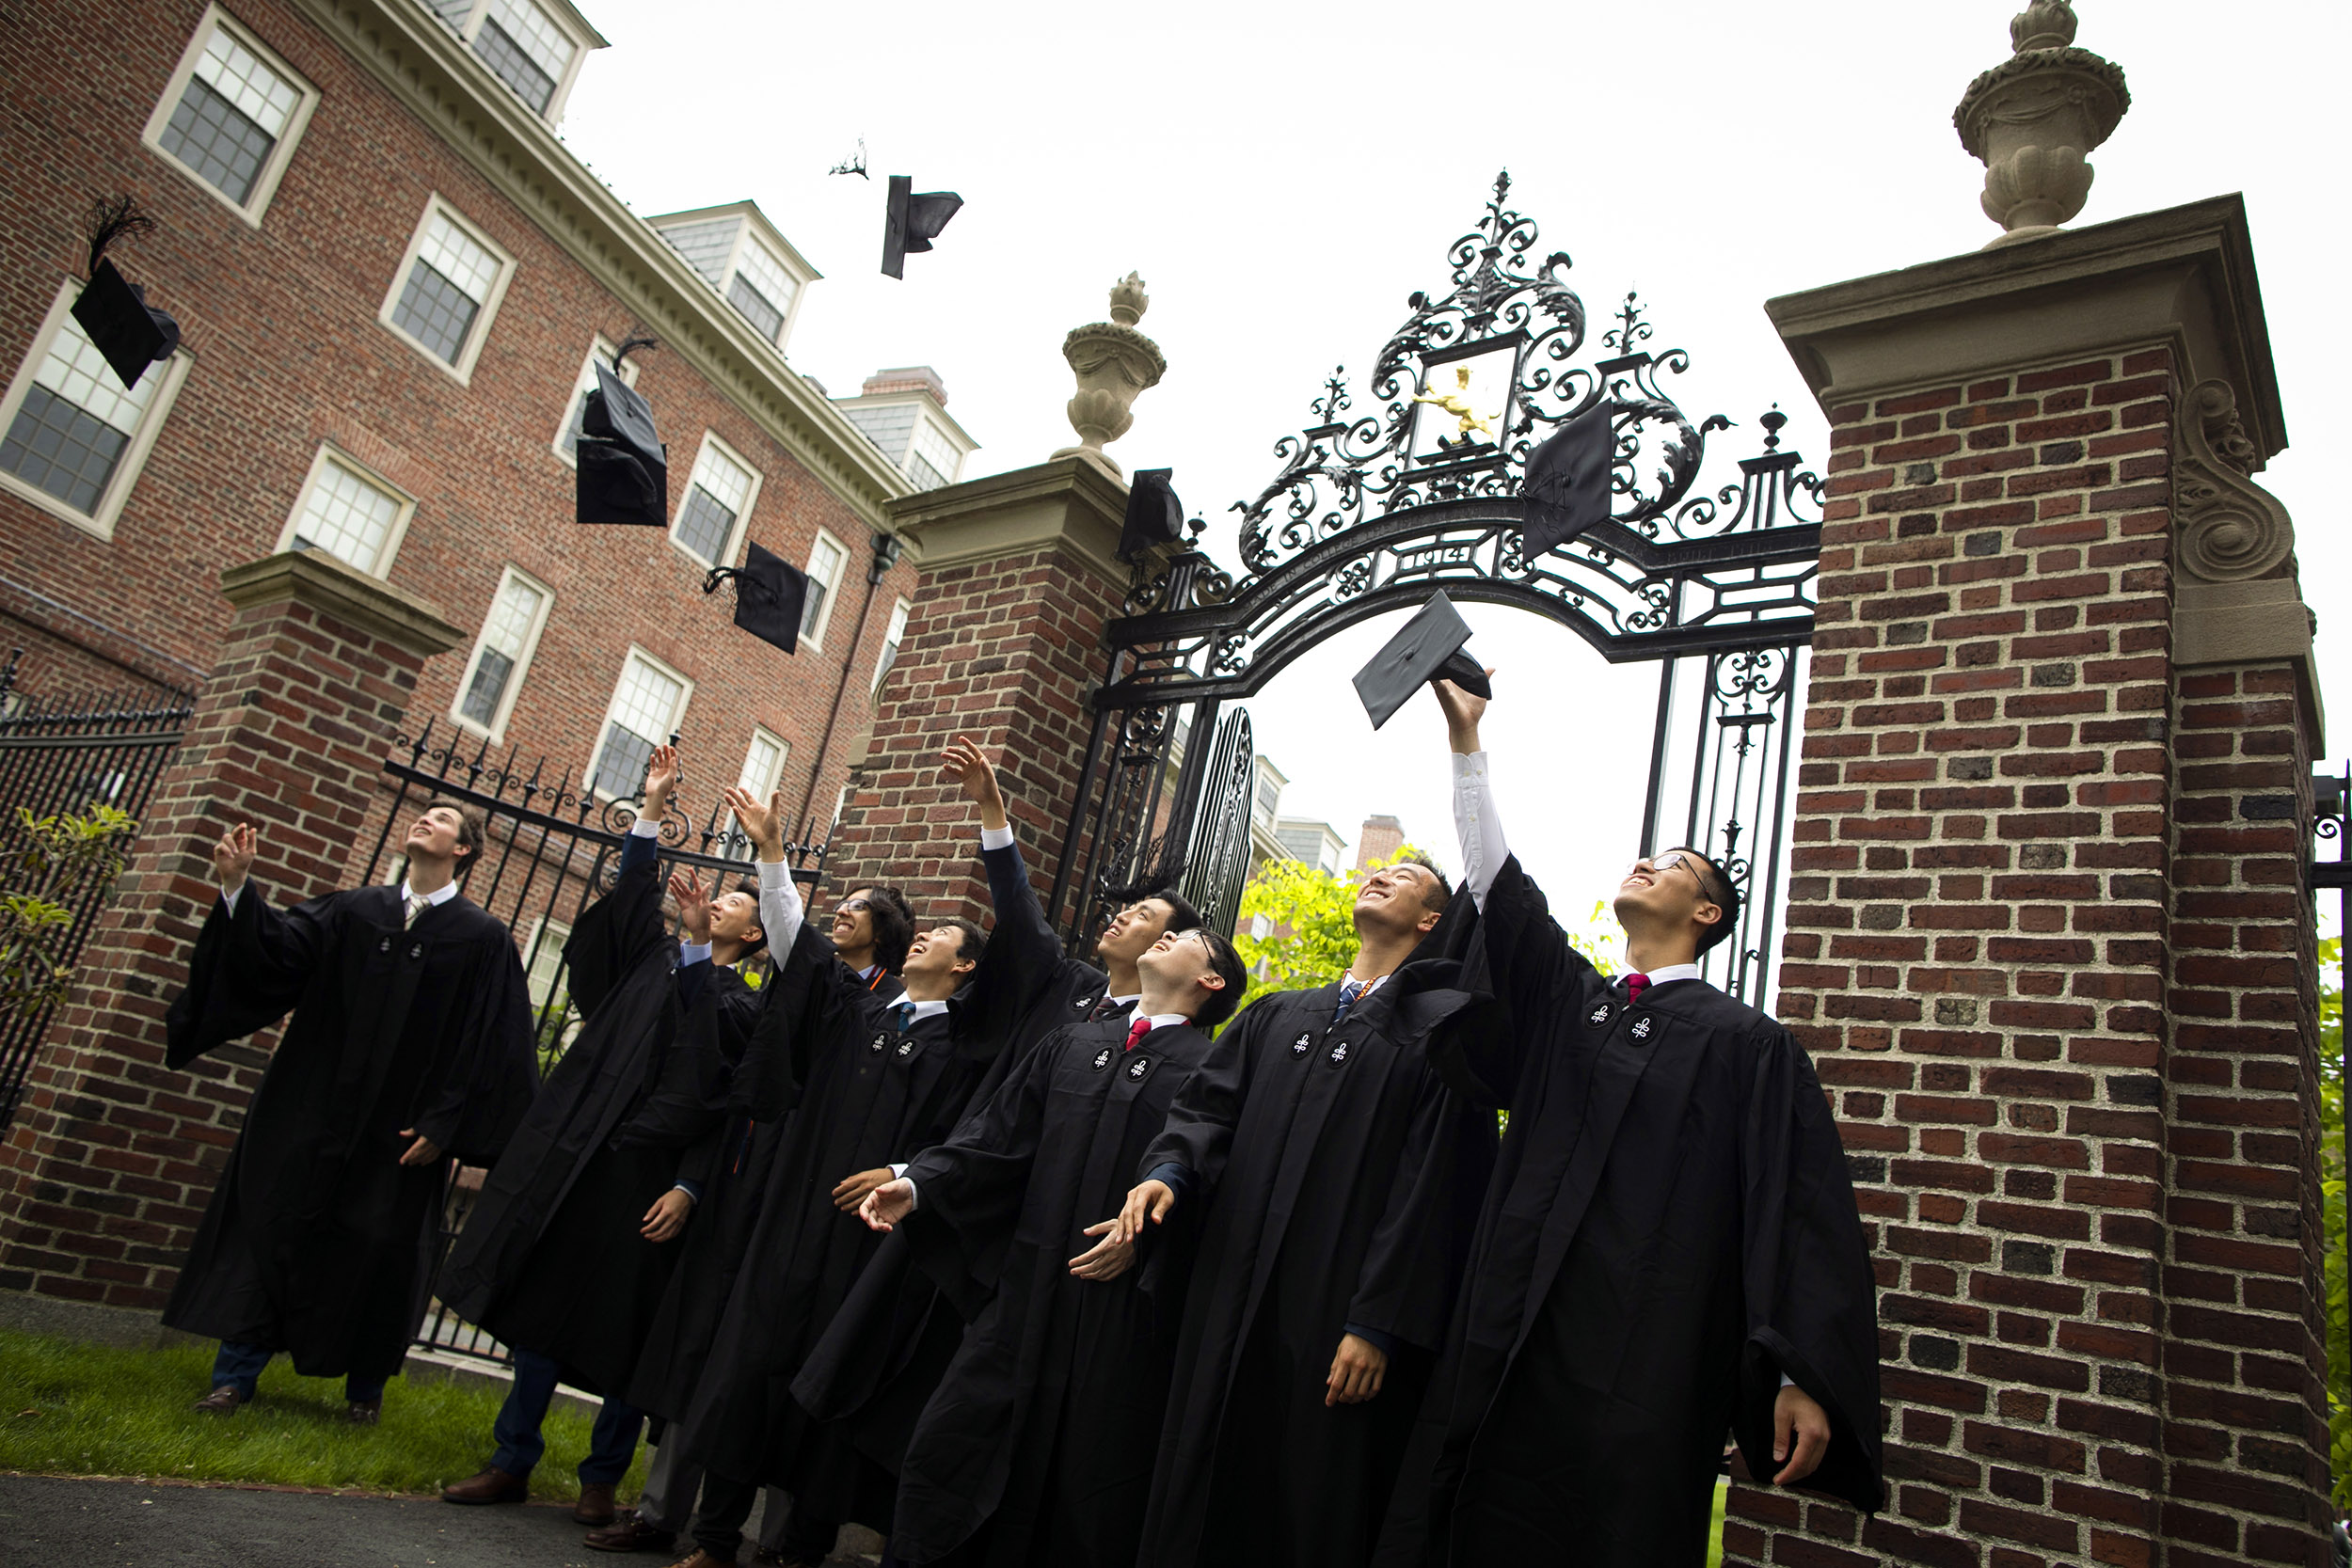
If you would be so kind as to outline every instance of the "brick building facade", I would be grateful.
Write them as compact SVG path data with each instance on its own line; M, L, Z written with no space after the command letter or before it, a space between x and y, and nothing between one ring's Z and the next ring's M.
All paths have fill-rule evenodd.
M0 645L26 648L18 687L38 696L145 684L192 690L213 662L230 612L215 587L221 571L297 543L318 546L435 606L469 639L425 666L409 716L585 776L620 723L682 730L709 790L742 774L773 781L822 831L865 729L889 629L903 626L912 565L865 580L886 502L972 445L941 413L924 469L886 454L787 361L782 348L817 273L749 202L650 221L635 217L555 137L563 93L597 37L562 0L237 0L30 7L17 23L18 59L61 63L8 74L13 178L0 200L0 372L10 386L0 424ZM642 331L661 341L628 365L670 447L670 529L583 529L573 523L571 440L590 357ZM73 374L78 335L66 313L85 267L79 216L97 195L133 192L161 225L119 260L182 323L183 348L131 393ZM739 562L751 539L813 572L827 589L790 657L733 629L727 595L700 594L707 566ZM67 429L64 458L34 450L42 415ZM831 757L817 755L840 693Z

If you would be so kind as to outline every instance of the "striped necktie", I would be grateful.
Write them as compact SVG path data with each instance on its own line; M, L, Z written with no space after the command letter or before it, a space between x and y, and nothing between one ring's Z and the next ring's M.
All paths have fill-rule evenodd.
M404 901L404 929L411 927L424 910L429 907L430 901L426 896L405 890Z
M1343 979L1340 990L1340 997L1332 1022L1334 1026L1343 1022L1355 1002L1359 999L1368 987L1366 982L1348 976Z

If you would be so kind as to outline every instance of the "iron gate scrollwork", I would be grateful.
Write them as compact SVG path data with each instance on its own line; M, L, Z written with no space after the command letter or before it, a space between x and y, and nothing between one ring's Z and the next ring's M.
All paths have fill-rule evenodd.
M1702 485L1709 436L1732 426L1723 415L1686 416L1666 379L1688 372L1689 353L1661 346L1644 302L1629 292L1594 344L1565 252L1540 253L1536 224L1508 207L1508 175L1499 176L1480 224L1450 245L1451 292L1409 297L1410 315L1378 354L1366 388L1376 407L1359 415L1343 368L1327 380L1305 427L1275 445L1279 471L1256 498L1237 504L1239 576L1202 552L1197 518L1187 546L1139 564L1123 610L1104 632L1110 657L1051 912L1075 942L1099 928L1116 896L1182 847L1195 856L1225 842L1209 825L1230 800L1222 749L1184 743L1211 734L1224 705L1252 695L1303 652L1348 626L1419 605L1439 588L1454 599L1518 606L1570 628L1610 662L1660 661L1662 678L1643 851L1669 828L1730 865L1748 907L1736 938L1708 956L1712 976L1734 994L1760 1003L1767 990L1791 746L1817 593L1821 482L1778 443L1785 415L1765 413L1763 449L1720 486ZM1529 454L1568 422L1605 404L1615 442L1610 520L1533 561L1524 554L1522 481ZM1214 917L1229 929L1238 896Z

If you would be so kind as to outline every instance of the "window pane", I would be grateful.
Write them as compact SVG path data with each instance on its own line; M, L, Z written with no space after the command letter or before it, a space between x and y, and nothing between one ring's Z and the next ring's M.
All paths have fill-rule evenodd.
M474 0L424 0L424 4L453 30L461 30L472 11Z
M909 454L907 476L918 491L928 491L945 486L949 483L948 476L934 467L921 451Z
M670 732L683 690L680 683L633 657L627 665L616 691L612 715L605 729L598 764L590 786L612 795L633 796L643 780L651 751Z
M485 18L474 40L474 51L513 91L536 112L544 113L553 96L555 80L545 72L497 20Z
M399 509L398 500L331 460L325 465L308 498L294 537L294 547L322 549L363 572L374 572Z
M571 934L570 928L560 923L542 920L536 926L530 953L526 955L528 990L534 1013L546 1008L553 995L565 944Z
M784 325L784 314L743 277L739 275L732 280L727 294L728 301L772 342Z
M739 783L740 787L755 792L765 792L773 789L783 756L783 747L779 741L764 734L755 733Z
M498 257L450 220L446 214L436 212L429 221L419 253L420 259L431 264L450 283L476 304L485 300L500 270Z
M421 257L416 263L393 314L393 322L430 350L453 365L458 361L479 306Z
M30 388L0 447L0 467L82 512L94 514L129 438L38 384Z
M545 11L529 0L490 0L486 21L496 24L516 46L527 55L538 71L553 82L561 80L575 51L572 40Z
M239 205L246 201L276 141L273 137L199 77L193 76L159 139L162 147Z
M498 650L485 646L480 652L475 671L460 707L461 715L468 720L486 727L493 724L510 675L515 666L515 659Z
M753 478L750 471L727 458L714 447L707 445L699 455L692 481L733 515L739 515L749 500Z
M717 563L732 534L737 515L715 499L698 482L691 486L676 527L677 542L706 562Z
M63 319L35 380L72 404L127 436L135 432L155 387L162 378L160 374L143 374L137 384L126 390L75 318L69 314Z
M300 99L299 92L225 30L216 27L194 68L195 78L204 82L267 136L273 139L281 135Z
M902 602L895 607L887 629L883 646L872 682L873 690L878 692L897 659L909 620L909 607Z
M813 640L822 618L823 606L829 595L830 586L811 576L805 588L803 619L800 633L801 639Z
M738 262L740 273L756 290L781 312L788 309L797 292L797 283L777 261L755 239L747 237Z
M940 483L952 483L959 466L959 455L952 442L930 420L922 420L915 428L913 446L915 455L940 475Z
M843 549L820 534L814 544L807 571L808 578L801 637L813 639L822 621L823 608L838 579L845 557Z

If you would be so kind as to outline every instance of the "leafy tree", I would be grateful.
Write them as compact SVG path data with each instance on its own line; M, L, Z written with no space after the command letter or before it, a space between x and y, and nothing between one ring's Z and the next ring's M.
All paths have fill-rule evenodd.
M2329 1438L2334 1503L2340 1514L2352 1513L2352 1318L2347 1314L2346 1240L2346 1187L2344 1163L2344 1002L2343 938L2339 936L2321 942L2320 1051L2324 1244L2329 1399Z
M98 801L86 817L66 813L37 818L27 807L16 808L22 845L6 859L7 886L0 886L0 1019L33 1011L63 1000L70 987L72 968L60 958L71 936L76 916L60 898L89 881L108 882L120 873L122 847L136 831L137 821L112 806Z

